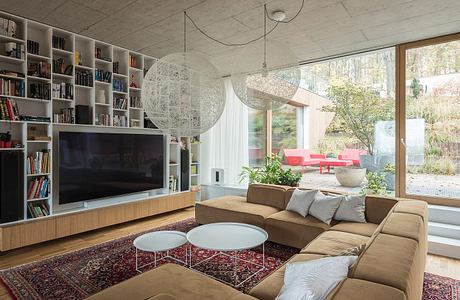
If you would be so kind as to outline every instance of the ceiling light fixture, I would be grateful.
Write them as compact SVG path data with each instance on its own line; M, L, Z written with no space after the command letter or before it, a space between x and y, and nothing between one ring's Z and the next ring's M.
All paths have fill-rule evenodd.
M196 136L209 130L219 119L225 106L225 90L223 80L215 67L202 56L194 53L187 52L186 14L184 11L184 52L170 54L157 61L149 70L144 78L141 98L145 112L152 122L165 133L180 137L185 136Z

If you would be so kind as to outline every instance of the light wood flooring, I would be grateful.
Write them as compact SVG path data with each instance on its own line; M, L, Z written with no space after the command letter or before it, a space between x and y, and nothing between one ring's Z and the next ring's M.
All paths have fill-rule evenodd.
M175 212L163 214L139 220L113 226L61 239L6 252L0 254L0 269L12 267L47 258L68 252L92 246L107 241L131 234L172 223L194 216L194 208L189 208ZM460 280L460 260L453 259L434 255L428 255L427 262L426 271L432 273L444 276L455 278ZM4 287L0 287L0 299L11 299Z

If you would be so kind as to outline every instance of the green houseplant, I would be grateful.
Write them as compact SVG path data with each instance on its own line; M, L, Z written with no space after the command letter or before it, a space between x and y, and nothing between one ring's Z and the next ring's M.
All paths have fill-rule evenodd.
M385 174L377 172L368 172L366 175L367 182L364 185L362 191L365 194L386 195L387 193L387 185L385 179Z
M245 166L240 174L240 182L247 181L251 184L254 183L275 184L277 185L298 186L301 178L301 174L290 169L283 169L282 167L281 158L277 155L274 154L265 158L265 165L261 167L255 167L253 168Z

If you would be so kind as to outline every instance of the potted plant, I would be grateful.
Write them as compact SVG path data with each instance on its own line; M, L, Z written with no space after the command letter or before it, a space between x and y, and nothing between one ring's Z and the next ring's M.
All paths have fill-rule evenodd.
M340 184L341 185L347 187L359 187L362 183L366 175L366 168L363 168L355 166L351 166L347 167L336 167L335 170L335 175L337 180Z
M247 181L251 184L254 183L260 183L281 185L294 186L298 186L301 179L301 174L297 172L294 172L290 169L283 169L282 167L281 158L277 155L274 155L265 157L265 165L262 167L255 167L253 168L245 166L240 174L240 182Z
M395 189L395 165L389 162L384 166L383 172L384 170L385 179L387 186L388 190L394 191Z
M384 195L388 194L386 189L387 187L385 179L385 174L384 174L377 172L369 172L366 176L367 181L364 185L362 191L365 194L370 195L368 194L380 195Z

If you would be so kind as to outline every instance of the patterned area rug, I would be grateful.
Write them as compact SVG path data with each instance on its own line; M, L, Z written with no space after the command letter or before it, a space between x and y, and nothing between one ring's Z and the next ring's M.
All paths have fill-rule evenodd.
M83 299L101 290L128 279L138 274L135 269L135 250L132 244L133 240L142 233L138 233L91 247L32 263L0 271L0 278L9 291L12 297L16 299ZM265 247L266 269L243 283L239 290L246 292L274 270L281 266L285 261L298 252L296 249L274 243L266 242ZM458 300L460 281L448 278L426 273L425 278L423 300ZM225 256L218 256L199 266L199 270L208 274L226 281L234 280L234 271L230 259ZM150 231L165 230L177 230L186 232L198 225L192 217L183 221L150 230ZM261 264L262 260L262 248L257 248L241 252L239 257L251 261ZM241 264L236 272L238 283L244 280L258 268L248 264ZM194 263L215 254L215 252L207 250L192 248ZM180 260L184 258L186 247L181 247L169 253ZM140 264L151 262L153 257L150 253L140 253ZM173 261L164 258L158 265ZM145 271L155 267L151 265L142 269Z

